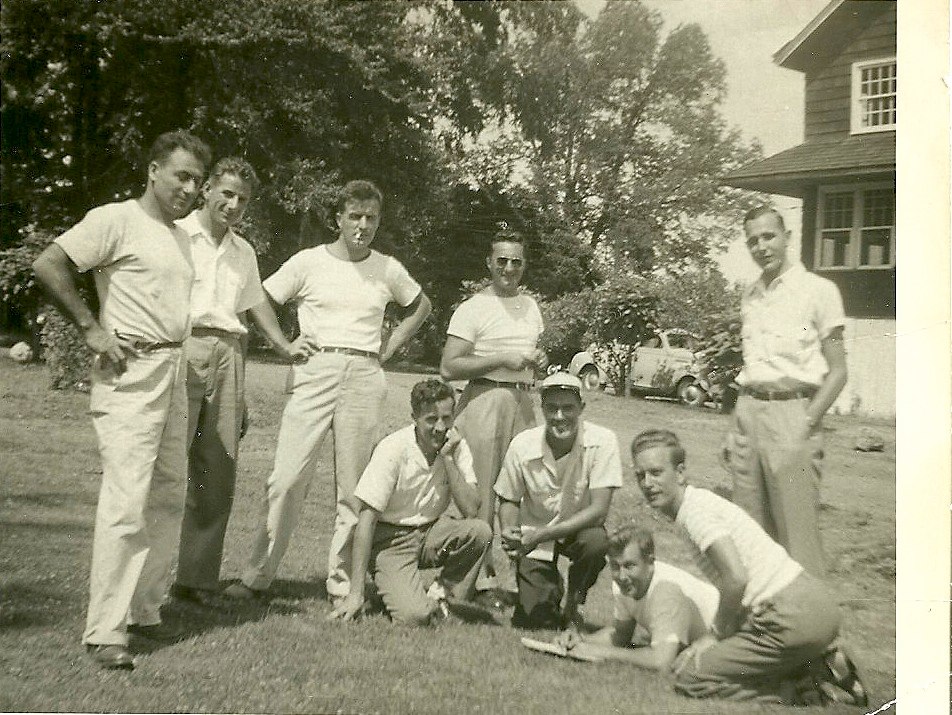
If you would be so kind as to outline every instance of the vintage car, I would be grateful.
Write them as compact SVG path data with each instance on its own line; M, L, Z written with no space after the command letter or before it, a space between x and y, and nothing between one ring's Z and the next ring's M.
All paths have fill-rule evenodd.
M711 397L701 384L701 366L695 352L699 349L698 337L687 331L676 328L656 331L644 340L636 344L632 354L629 378L631 391L635 393L659 395L676 398L686 405L701 406ZM580 378L587 389L596 389L604 386L607 381L605 370L596 362L592 351L583 351L575 354L568 369Z

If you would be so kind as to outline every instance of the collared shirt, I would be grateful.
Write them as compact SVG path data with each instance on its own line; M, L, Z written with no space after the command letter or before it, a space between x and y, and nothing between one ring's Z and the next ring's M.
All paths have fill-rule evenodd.
M93 270L100 307L99 321L105 330L152 342L182 342L190 332L189 299L194 276L187 234L177 227L171 227L147 214L135 198L126 201L108 204L90 210L81 221L56 239L55 243L60 246L81 272Z
M450 498L449 483L444 458L438 455L431 466L416 441L415 426L411 424L387 436L375 448L354 492L354 496L379 512L381 521L391 524L405 526L422 526L436 521L448 506ZM473 486L477 484L470 448L462 439L456 447L454 461L464 481Z
M535 349L543 329L543 320L536 301L530 296L522 294L509 297L499 297L488 287L465 301L454 311L447 329L448 334L473 343L473 356L482 357L508 352L527 353ZM496 368L483 376L494 380L512 382L530 382L533 376L531 367L518 371L506 368Z
M718 580L720 574L705 552L716 541L723 538L731 539L748 576L741 603L746 607L751 608L770 598L792 582L804 569L791 558L785 549L777 543L740 507L708 490L687 485L684 497L675 520L685 531L695 550L698 566L710 581Z
M394 301L404 307L409 306L421 292L421 288L398 260L373 250L368 257L360 261L349 261L334 257L324 245L300 251L289 259L271 276L264 281L264 289L279 305L291 300L297 301L301 334L317 345L347 347L376 353L380 350L383 319L387 304Z
M583 420L571 451L560 460L555 459L546 441L544 425L528 429L515 436L510 445L494 488L502 499L520 504L520 523L523 530L528 532L566 519L591 504L591 490L603 488L619 488L623 483L617 436L611 430ZM528 556L540 559L552 559L554 545L550 542L541 544Z
M767 287L761 277L746 289L741 299L743 353L744 365L736 380L738 384L753 388L770 389L796 389L804 385L819 387L830 369L821 351L821 341L829 336L834 329L845 324L845 314L839 290L833 282L809 272L797 261Z
M683 646L687 646L709 632L717 611L720 597L716 587L675 566L655 560L653 577L644 596L640 599L625 595L616 582L612 580L612 591L614 598L614 620L622 622L633 622L648 632L651 645L663 643L678 643Z
M248 242L229 228L219 243L202 227L196 210L176 223L189 235L195 274L191 295L191 309L192 327L214 328L237 334L246 334L247 330L239 318L239 314L260 304L265 298L261 284L255 252Z

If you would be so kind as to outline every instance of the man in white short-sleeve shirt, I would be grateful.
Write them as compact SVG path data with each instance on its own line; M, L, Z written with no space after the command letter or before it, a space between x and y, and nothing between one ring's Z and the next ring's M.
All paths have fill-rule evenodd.
M581 397L581 381L567 373L554 373L541 382L541 401L545 425L524 431L513 438L494 489L500 498L499 515L503 548L517 563L518 602L512 618L513 626L529 628L556 628L581 622L580 608L605 565L608 544L604 524L614 490L623 485L617 438L611 430L581 419L584 403ZM571 562L564 608L559 608L564 594L557 563L559 554L566 556Z
M161 624L160 607L167 591L184 500L186 464L186 391L182 345L190 330L189 298L194 275L187 236L173 222L188 211L201 186L210 153L204 142L181 130L160 135L150 149L146 190L140 198L96 207L45 250L32 265L47 293L79 327L95 357L91 378L90 408L97 435L103 473L94 531L89 605L83 641L96 662L105 668L133 668L129 644L130 634L154 640L168 640L176 635ZM93 270L101 313L95 316L78 291L76 273Z
M478 500L471 452L453 426L455 400L453 388L438 379L417 383L410 393L412 423L380 441L353 494L361 505L353 546L353 572L349 594L332 613L330 618L353 619L365 603L365 575L370 573L386 608L394 621L418 625L428 625L438 613L442 615L440 601L448 591L457 599L465 597L478 571L478 564L492 537L488 523L476 518ZM435 600L424 591L420 572L421 568L441 568ZM441 518L452 499L463 518Z
M172 596L207 605L213 604L213 593L217 591L224 539L234 496L237 455L244 408L245 367L242 340L248 333L241 317L247 312L284 359L305 358L306 346L292 346L283 335L276 316L262 289L254 248L231 228L240 221L259 183L253 168L241 158L229 157L217 161L202 189L204 204L177 224L189 236L196 277L191 292L191 333L185 345L187 364L189 472L185 511L182 523L176 580L171 589Z
M708 633L717 611L719 594L714 586L673 565L655 560L654 538L650 531L628 523L609 534L608 561L612 576L612 592L614 600L613 624L591 635L583 635L572 629L561 634L555 641L568 649L578 648L583 652L609 659L627 662L643 668L665 672L669 670L679 652ZM632 647L636 630L638 643Z
M336 602L349 594L351 544L358 508L352 492L369 459L376 439L386 391L382 365L416 332L431 311L430 301L399 261L370 249L380 222L383 197L376 185L363 180L349 182L341 191L336 218L340 234L335 242L297 252L263 283L265 291L277 303L296 302L301 338L313 353L306 363L292 366L290 394L283 413L273 469L267 483L264 510L267 516L257 529L250 562L240 582L225 589L227 597L249 599L269 589L301 512L317 454L327 432L333 429L336 500L336 516L328 560L327 594ZM390 301L404 307L404 317L384 339L382 332L384 312Z
M522 235L505 229L492 238L487 264L492 280L490 285L462 303L451 316L441 362L441 375L448 380L469 380L459 402L457 426L472 449L481 499L479 515L492 527L495 513L494 486L505 454L513 437L536 423L530 392L536 370L547 367L547 357L537 344L543 329L543 321L536 300L518 290L525 268L525 252ZM491 553L487 553L487 578L480 586L492 587L495 576Z
M852 663L836 641L842 617L837 598L822 581L805 570L740 507L708 490L689 486L684 475L686 453L675 434L666 430L648 430L636 436L631 446L636 478L649 506L676 522L694 548L699 568L719 590L720 598L710 633L694 641L675 661L675 690L689 696L799 704L808 704L810 696L823 700L866 705L866 694Z
M724 456L734 479L733 500L743 508L807 570L821 577L826 573L819 524L821 462L823 449L821 419L847 383L847 371L843 335L845 319L841 294L833 282L806 271L803 265L787 256L790 234L777 210L762 206L749 211L743 222L750 254L763 272L744 292L741 303L744 365L736 380L740 388L732 431L725 440Z

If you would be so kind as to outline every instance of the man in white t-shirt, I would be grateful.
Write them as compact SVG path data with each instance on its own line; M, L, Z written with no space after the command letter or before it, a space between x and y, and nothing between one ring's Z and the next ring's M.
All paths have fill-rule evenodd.
M300 515L317 454L328 430L333 430L335 462L336 516L328 560L327 593L334 602L349 594L351 544L358 508L352 492L368 462L376 440L386 392L386 383L382 366L420 327L432 308L429 299L399 261L369 248L380 224L383 195L371 181L350 181L340 193L336 218L340 234L335 242L297 252L262 284L275 303L296 302L302 341L308 343L313 353L306 363L292 366L289 397L282 416L274 465L263 504L266 517L257 530L250 561L240 583L229 586L224 593L231 598L248 599L269 589ZM384 311L391 301L405 308L403 318L384 340L382 333Z
M361 505L353 546L353 569L350 592L329 617L350 620L360 612L365 600L365 574L372 574L378 593L394 621L415 625L429 625L447 604L429 598L423 587L420 569L442 568L437 580L440 594L450 593L459 600L465 596L475 580L480 560L493 537L487 522L476 518L478 499L471 452L453 426L455 401L454 389L438 379L417 383L410 393L412 424L393 433L379 442L353 494ZM463 519L442 517L452 498Z
M675 566L655 560L654 536L646 529L627 524L608 535L608 561L612 576L612 591L614 599L614 616L612 625L588 636L571 629L559 635L555 641L567 649L577 648L584 652L604 658L627 662L643 668L667 672L682 650L708 633L717 610L720 595L714 586ZM638 646L632 647L637 628Z
M518 600L511 623L523 628L556 628L581 624L580 608L606 563L607 537L604 526L614 490L623 486L617 438L611 430L581 419L584 406L579 378L566 373L554 373L541 382L541 402L545 425L529 429L515 436L507 452L494 490L500 499L499 518L504 551L517 562ZM557 560L561 554L571 562L564 608L560 608L564 590Z
M648 430L636 436L631 447L637 481L651 507L678 523L695 550L699 568L719 589L720 601L709 634L695 641L675 662L675 690L689 696L799 704L807 704L809 696L865 706L867 697L852 662L834 642L839 632L841 613L838 601L824 583L806 571L740 507L707 490L688 486L684 475L685 452L676 435L668 430Z
M457 427L472 449L480 494L479 516L493 526L495 510L494 486L505 454L513 437L536 423L530 392L536 369L544 369L548 363L545 353L537 345L544 323L536 301L519 291L526 260L522 235L508 230L497 233L492 240L486 263L493 283L459 305L451 318L441 361L441 376L447 380L469 380L458 405ZM487 586L492 584L494 570L489 560Z
M743 508L807 570L821 578L826 572L819 523L822 440L822 418L845 386L848 376L843 335L845 316L840 292L833 282L807 271L801 263L788 257L789 233L780 214L772 207L760 206L748 212L743 223L750 255L761 268L763 274L744 291L741 301L744 365L736 380L740 388L733 429L725 441L725 455L734 479L733 500Z
M204 204L177 224L189 236L195 275L191 296L191 333L185 345L187 363L189 474L184 517L182 523L176 580L171 589L172 596L212 606L220 572L223 544L234 495L238 448L244 405L245 364L241 342L248 332L241 318L246 311L284 359L306 358L307 346L294 346L285 339L272 306L262 290L255 252L249 243L231 229L240 221L259 181L252 167L241 158L229 157L217 161L202 189Z
M211 155L206 144L182 130L160 134L150 149L146 190L140 198L97 207L43 251L33 264L37 277L50 296L78 326L95 357L91 377L90 407L97 436L103 471L94 532L89 605L83 641L95 661L104 668L132 669L134 662L128 647L130 634L164 642L178 635L161 623L160 608L168 587L185 492L187 411L183 343L189 333L189 299L194 275L187 235L173 223L188 211L200 188ZM78 291L76 273L93 270L101 310L97 319Z

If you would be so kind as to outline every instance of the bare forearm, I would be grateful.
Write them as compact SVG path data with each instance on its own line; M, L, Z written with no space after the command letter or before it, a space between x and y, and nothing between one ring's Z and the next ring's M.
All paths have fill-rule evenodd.
M477 356L470 354L453 357L443 357L440 368L441 376L446 380L458 380L479 378L496 369L504 366L505 354L500 354L485 356Z
M604 524L607 514L607 510L593 504L576 513L564 521L540 528L536 533L536 540L542 542L562 539L577 533L585 529L594 527Z
M78 290L75 273L70 267L69 258L59 246L53 244L43 251L33 264L33 270L48 297L79 327L84 331L99 326L96 317L83 299Z
M462 516L466 518L476 517L480 506L480 499L475 486L466 482L457 468L455 461L452 457L445 457L444 462L447 470L448 484L451 496Z
M369 561L374 532L379 514L372 508L364 506L360 513L355 531L352 549L352 561L351 592L363 597L365 580Z
M421 293L417 300L411 306L411 312L399 322L381 346L380 362L386 362L418 331L432 310L431 302L426 295Z
M265 335L272 344L283 351L290 351L291 347L290 343L285 337L278 321L277 316L268 298L265 298L262 302L249 310L249 314L254 322Z
M668 670L675 657L669 657L652 646L638 647L619 647L614 645L597 642L585 639L583 647L586 654L596 655L603 658L631 664L644 669L653 670Z
M500 499L499 508L498 512L499 516L500 527L503 531L513 528L520 526L519 505L514 502L508 501L504 499Z
M845 386L848 378L848 373L845 365L835 367L828 373L807 409L807 414L811 424L816 426L835 401Z

